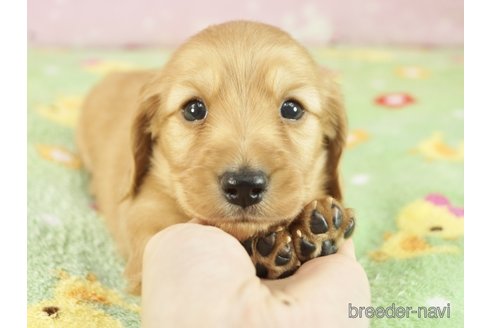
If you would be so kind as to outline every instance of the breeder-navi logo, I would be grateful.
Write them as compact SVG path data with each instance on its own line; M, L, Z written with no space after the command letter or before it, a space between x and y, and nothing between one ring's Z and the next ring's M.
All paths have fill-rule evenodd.
M379 306L375 308L371 306L364 307L364 306L357 307L349 303L348 306L348 318L362 318L362 316L369 318L398 318L396 319L408 318L415 315L419 318L439 319L446 318L450 318L450 303L443 307L435 306L420 306L415 309L412 307L396 306L395 303L388 307Z

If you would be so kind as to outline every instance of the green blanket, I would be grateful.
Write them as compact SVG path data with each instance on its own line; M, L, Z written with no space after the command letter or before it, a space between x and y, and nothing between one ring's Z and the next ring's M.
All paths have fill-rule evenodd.
M372 327L459 327L463 324L463 49L367 48L337 47L328 49L312 49L315 58L323 65L336 71L346 98L350 130L348 146L343 158L342 167L347 205L356 209L358 224L354 238L358 257L367 272L371 286L373 307L385 307L386 318L379 318L383 310L365 313L373 316ZM95 209L87 190L87 174L83 170L74 145L74 126L83 96L94 83L110 71L161 66L170 54L168 50L71 51L56 49L31 49L29 53L28 102L28 327L139 327L139 298L127 295L122 274L124 262L118 255L102 220ZM397 307L414 307L402 319ZM347 307L347 315L357 315L352 308L351 314Z

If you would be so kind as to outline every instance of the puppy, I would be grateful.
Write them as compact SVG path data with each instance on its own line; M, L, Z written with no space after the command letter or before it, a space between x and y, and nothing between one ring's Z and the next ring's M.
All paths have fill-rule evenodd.
M77 131L77 142L82 161L91 175L90 188L111 231L127 261L125 272L133 292L140 291L143 250L148 240L155 234L168 226L195 218L224 230L242 240L275 227L287 225L309 207L308 217L313 217L316 207L326 218L342 199L338 168L346 136L346 118L339 89L331 74L317 65L307 51L285 32L265 24L243 21L236 21L209 27L191 38L174 53L162 70L115 73L108 76L91 91L84 102ZM349 221L335 213L332 218L336 229L350 229ZM317 255L324 252L321 240L314 240ZM327 238L336 243L341 234Z

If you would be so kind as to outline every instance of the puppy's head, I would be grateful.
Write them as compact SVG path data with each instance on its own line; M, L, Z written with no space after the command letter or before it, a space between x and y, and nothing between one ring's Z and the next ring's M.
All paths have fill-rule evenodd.
M144 178L157 179L164 188L174 195L178 203L189 216L199 218L218 226L238 236L293 218L307 202L329 194L340 200L341 196L337 167L345 140L345 115L338 89L329 72L318 67L305 49L283 31L267 25L248 22L233 22L210 27L196 35L176 51L167 64L143 90L141 104L133 129L133 147L135 162L131 190L135 196Z

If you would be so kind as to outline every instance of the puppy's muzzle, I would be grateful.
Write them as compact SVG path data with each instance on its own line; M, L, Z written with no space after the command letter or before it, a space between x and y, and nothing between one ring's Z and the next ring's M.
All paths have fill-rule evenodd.
M240 206L243 208L256 204L262 201L263 196L266 190L268 183L266 174L261 171L254 171L247 169L243 169L236 172L230 171L224 173L220 178L220 183L224 196L229 203Z

